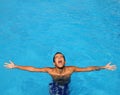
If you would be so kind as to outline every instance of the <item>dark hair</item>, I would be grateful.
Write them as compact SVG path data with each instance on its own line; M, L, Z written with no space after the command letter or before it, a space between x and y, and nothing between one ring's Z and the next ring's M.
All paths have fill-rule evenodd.
M56 52L53 58L53 62L55 62L55 56L58 54L62 54L64 59L64 61L66 61L65 58L64 54L60 52Z

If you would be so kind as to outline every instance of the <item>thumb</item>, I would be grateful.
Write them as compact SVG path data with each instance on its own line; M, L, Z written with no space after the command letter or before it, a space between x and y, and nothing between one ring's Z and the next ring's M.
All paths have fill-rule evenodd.
M113 62L110 62L106 65L109 65Z
M8 61L12 64L15 64L10 60Z

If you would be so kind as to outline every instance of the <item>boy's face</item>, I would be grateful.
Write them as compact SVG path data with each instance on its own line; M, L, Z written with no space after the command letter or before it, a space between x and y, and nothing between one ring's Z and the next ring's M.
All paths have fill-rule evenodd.
M65 62L64 58L62 54L56 54L55 56L55 60L54 65L58 68L63 68L65 64Z

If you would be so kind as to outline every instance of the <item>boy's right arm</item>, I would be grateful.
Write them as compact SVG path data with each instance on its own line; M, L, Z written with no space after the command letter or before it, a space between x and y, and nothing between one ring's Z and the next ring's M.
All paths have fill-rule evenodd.
M23 66L15 65L11 60L10 63L5 63L5 67L11 69L15 68L23 70L25 70L33 72L49 72L50 68L37 68L30 66Z

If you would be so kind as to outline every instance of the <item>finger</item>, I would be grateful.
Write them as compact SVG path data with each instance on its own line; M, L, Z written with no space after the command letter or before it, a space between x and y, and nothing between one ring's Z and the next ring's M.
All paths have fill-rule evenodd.
M8 65L3 65L5 67Z
M116 68L116 65L111 65L111 67Z
M115 68L110 69L113 71L117 69Z
M8 68L7 64L6 66L5 64L4 67Z
M9 61L10 63L14 63L10 60Z
M113 62L110 62L106 65L109 65Z
M116 65L110 65L110 67L116 67Z
M8 61L13 64L15 64L10 60Z
M116 66L112 66L114 67L111 67L111 70L116 70Z
M6 65L10 63L4 63Z
M117 69L117 67L115 66L113 66L113 69Z

